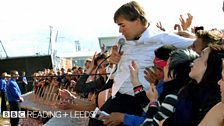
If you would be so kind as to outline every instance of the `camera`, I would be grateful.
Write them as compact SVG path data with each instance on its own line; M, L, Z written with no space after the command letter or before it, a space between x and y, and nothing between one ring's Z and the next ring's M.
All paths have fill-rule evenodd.
M204 27L202 26L199 26L195 27L195 32L196 34L198 30L204 30Z

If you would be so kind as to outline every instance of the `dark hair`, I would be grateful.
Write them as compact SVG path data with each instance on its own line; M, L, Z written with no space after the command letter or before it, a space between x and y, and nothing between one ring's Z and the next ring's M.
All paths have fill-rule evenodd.
M73 66L72 69L73 70L77 69L77 66Z
M220 50L215 50L211 48L210 47L210 51L207 62L207 67L205 72L200 83L199 83L200 85L209 84L216 84L217 86L217 83L220 79L222 76L221 77L222 67L222 58L224 58L224 49ZM216 82L214 83L207 83L209 82Z
M104 54L98 53L96 59L94 60L94 64L97 66L98 65L97 62L102 59L106 59L107 58L105 54L103 53Z
M78 66L78 70L82 70L82 69L81 65L79 68Z
M176 104L175 115L174 113L173 119L175 119L175 124L179 125L185 123L183 124L190 125L195 125L200 123L200 119L201 121L205 115L209 110L209 109L220 101L220 94L219 87L217 83L220 78L221 78L222 64L222 59L224 56L224 49L220 50L215 50L210 47L210 51L208 55L207 66L206 70L201 80L198 84L196 80L192 80L181 92L178 96L178 100Z
M177 49L175 46L171 45L164 45L160 47L155 50L154 53L156 57L162 60L167 61L171 52L176 49Z
M198 56L198 54L194 51L191 49L179 49L172 51L170 54L170 60L169 65L168 76L175 79L176 78L180 78L185 79L183 78L189 77L189 73L191 69L191 64Z
M142 7L135 1L130 1L132 2L129 2L123 5L115 12L114 17L114 22L116 23L118 18L121 16L125 18L126 20L130 21L134 21L138 19L140 19L142 23L142 24L146 26L148 23L145 12L144 11Z
M221 97L218 82L222 76L221 77L222 67L222 58L224 58L224 48L220 49L222 50L217 50L212 48L209 46L210 51L208 55L207 64L207 66L204 74L201 80L198 84L194 85L192 85L193 88L189 87L193 90L188 90L188 92L191 93L187 95L192 95L193 96L190 97L195 97L196 94L197 99L196 97L197 103L193 102L196 104L201 104L202 107L200 108L204 109L202 113L199 112L195 117L199 118L194 120L197 121L201 120L212 106L213 106L221 100ZM205 108L203 106L207 106L206 111ZM221 44L220 46L222 46Z

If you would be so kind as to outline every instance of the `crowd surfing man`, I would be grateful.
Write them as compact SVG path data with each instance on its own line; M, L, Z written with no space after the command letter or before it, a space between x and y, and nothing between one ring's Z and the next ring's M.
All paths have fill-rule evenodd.
M163 45L173 45L178 48L186 48L192 44L193 40L191 39L184 38L173 33L168 33L161 31L155 27L155 30L153 27L148 21L145 13L142 7L135 1L131 1L123 5L115 12L114 17L114 21L119 27L119 32L125 37L126 41L121 50L122 50L120 54L118 51L118 46L112 46L111 50L110 63L117 64L117 69L114 75L114 82L112 88L112 97L109 98L101 108L100 110L107 112L109 115L104 122L91 118L89 122L89 126L112 125L123 125L121 121L117 121L117 118L124 119L124 117L113 116L113 112L118 112L137 115L141 115L142 110L140 104L137 103L134 94L133 87L131 83L129 69L128 65L131 64L131 61L134 60L138 67L139 75L139 79L143 86L145 90L149 90L149 85L144 78L144 69L149 66L153 66L154 50Z

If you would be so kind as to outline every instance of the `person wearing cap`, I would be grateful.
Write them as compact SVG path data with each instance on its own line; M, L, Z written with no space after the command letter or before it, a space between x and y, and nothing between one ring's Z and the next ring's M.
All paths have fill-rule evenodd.
M10 111L18 111L16 112L20 111L21 107L20 109L20 102L24 101L23 100L23 98L21 96L21 91L16 81L17 80L19 76L18 71L14 70L13 70L10 72L11 78L9 81L9 83L6 88L8 101L9 101L10 109ZM17 126L19 123L19 119L18 117L16 118L10 118L10 122L12 126Z
M6 79L7 73L5 72L3 72L1 77L0 84L1 99L1 113L2 115L3 111L6 111L6 97L5 99L6 95L5 97L6 91L6 83L7 85Z

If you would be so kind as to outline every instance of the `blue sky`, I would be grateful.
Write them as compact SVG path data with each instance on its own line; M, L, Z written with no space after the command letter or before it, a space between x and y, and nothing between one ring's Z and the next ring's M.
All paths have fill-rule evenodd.
M75 45L74 41L79 40L82 50L85 51L89 50L91 51L95 50L99 51L98 37L119 36L118 27L113 21L113 15L117 8L130 0L6 0L0 0L0 38L6 50L9 57L35 55L34 53L47 54L49 43L49 34L50 30L49 26L53 26L53 32L58 31L58 39L56 46L58 53L74 53L75 49ZM224 28L224 15L222 11L222 0L207 1L203 0L136 0L142 5L146 12L150 21L156 22L161 21L167 30L171 30L174 24L179 22L179 15L182 14L186 17L187 13L190 12L194 17L192 26L197 26L202 25L208 29L216 27ZM0 56L4 57L5 55L1 47L0 48Z

